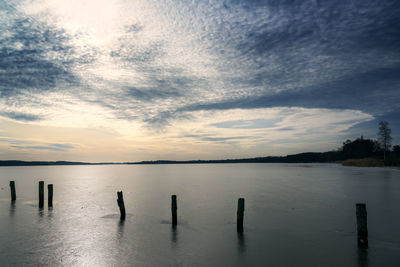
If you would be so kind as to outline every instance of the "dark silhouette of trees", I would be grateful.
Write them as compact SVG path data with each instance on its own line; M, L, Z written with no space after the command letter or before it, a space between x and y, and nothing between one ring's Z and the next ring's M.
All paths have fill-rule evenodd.
M393 151L392 152L396 157L400 157L400 145L396 145L394 146L393 147Z
M353 141L348 140L344 142L341 150L343 159L352 159L361 158L374 157L377 153L379 150L379 145L376 141L369 139L364 139L362 136Z
M384 158L385 161L386 159L386 152L390 150L392 137L391 136L391 130L389 127L389 123L386 121L380 121L379 124L378 140L380 145L383 150Z

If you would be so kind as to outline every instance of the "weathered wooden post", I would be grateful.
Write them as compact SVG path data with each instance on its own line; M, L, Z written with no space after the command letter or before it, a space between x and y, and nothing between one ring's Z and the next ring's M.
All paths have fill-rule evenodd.
M44 204L44 181L39 181L39 208L43 208Z
M48 184L48 205L49 209L51 207L53 207L53 184Z
M245 199L243 198L239 198L238 200L237 217L237 231L240 233L244 232L243 231L243 225L244 215L245 203Z
M177 199L176 195L172 195L171 198L171 204L172 220L172 226L174 226L174 228L177 224Z
M118 198L117 201L120 211L120 220L125 220L126 215L125 208L124 204L123 195L122 191L118 192L117 193Z
M358 246L362 248L368 248L368 236L367 221L367 217L366 204L362 203L357 203L356 206L357 227L357 234Z
M15 185L15 181L10 181L11 198L11 200L13 203L16 199L16 194Z

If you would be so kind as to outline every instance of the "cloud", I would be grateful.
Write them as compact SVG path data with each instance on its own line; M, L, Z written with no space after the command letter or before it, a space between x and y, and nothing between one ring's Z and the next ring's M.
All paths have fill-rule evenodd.
M4 112L0 112L0 116L3 116L14 120L26 122L31 122L38 121L42 119L41 117L33 114L29 114L25 113L12 111L10 112L6 112L2 111Z
M46 146L27 146L13 145L10 147L22 150L41 150L58 151L66 151L70 149L71 148L66 148L52 145Z
M399 110L400 60L400 8L396 1L353 0L349 2L315 1L255 1L228 0L223 2L149 1L86 0L59 3L44 1L10 1L0 3L0 107L4 110L1 115L11 119L43 125L91 128L104 127L117 131L127 138L132 138L142 132L156 136L177 134L172 126L176 126L202 142L219 142L233 140L239 144L262 142L266 140L258 131L266 130L282 134L289 139L296 134L330 134L329 129L355 129L351 126ZM294 117L294 113L307 114L306 109L312 113L322 111L331 114L346 114L352 117L353 121L337 121L333 115L324 119L331 121L322 128L306 127L309 132L300 131L296 124L288 119ZM261 110L281 110L273 116L261 111L262 116L252 114ZM206 114L225 114L218 121ZM192 121L201 120L194 128L188 127Z
M182 110L204 110L221 109L244 108L250 109L254 108L283 106L292 107L321 108L344 109L356 109L361 110L375 114L384 114L400 107L400 95L398 92L398 86L400 83L400 64L399 67L387 68L379 69L372 72L362 73L331 82L318 84L308 87L274 93L267 93L263 95L236 99L223 102L200 104L196 104L182 108Z
M21 150L45 150L62 152L64 151L68 151L75 148L75 146L70 144L54 143L48 143L39 141L29 140L24 140L12 138L6 138L0 137L0 143L4 143L9 145L10 148Z
M219 128L244 129L250 129L267 128L271 128L276 126L276 123L280 121L280 119L257 119L253 120L246 120L226 121L210 125Z
M69 37L65 32L54 27L38 21L30 17L24 17L14 10L4 12L7 15L0 20L2 23L0 37L0 97L6 98L18 95L22 92L30 91L39 94L43 92L59 89L66 85L78 85L78 77L71 72L70 67L74 63L71 56L74 52L72 47L68 45Z

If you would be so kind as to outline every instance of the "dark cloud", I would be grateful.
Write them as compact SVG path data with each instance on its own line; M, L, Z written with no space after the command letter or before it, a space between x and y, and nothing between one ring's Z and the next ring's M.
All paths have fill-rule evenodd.
M129 87L124 89L124 91L126 95L135 99L138 99L142 101L153 101L159 99L172 98L181 96L181 92L175 88L170 86L166 86L161 88L156 87L150 88L140 88ZM168 83L164 81L160 83Z
M59 151L66 151L70 149L75 148L73 146L61 144L51 144L49 145L28 145L24 146L20 145L12 145L11 147L19 149L28 150L40 150Z
M186 119L186 120L190 118L190 115L185 114L185 113L173 111L161 111L163 112L158 112L155 114L146 114L144 119L142 120L149 125L149 128L157 129L157 128L161 129L165 126L168 125L171 119L179 120L180 119Z
M8 143L14 145L30 144L28 143L30 142L23 140L14 139L6 138L0 138L0 142Z
M256 108L283 107L329 108L338 109L356 109L378 114L382 114L400 107L400 96L398 87L400 83L400 64L398 67L375 70L372 72L362 73L331 82L293 90L289 90L260 96L242 98L223 102L209 103L192 105L182 108L182 111L207 110L211 110L239 108L247 109Z
M34 114L30 114L26 113L11 111L13 112L0 112L0 116L6 117L12 119L19 121L28 122L38 121L43 119L42 117Z
M11 145L9 146L14 148L21 149L34 149L56 151L65 151L76 148L75 147L75 146L69 144L55 143L51 144L47 143L43 143L26 140L15 139L9 138L0 138L0 142L7 143Z
M148 81L144 87L144 85L134 86L126 86L122 87L122 96L118 96L122 101L132 99L142 102L148 102L166 99L177 99L185 96L189 96L192 94L191 90L198 84L203 83L199 79L193 76L183 74L183 71L176 70L171 68L167 68L163 70L156 68L151 68L146 70L142 70L143 75L148 77Z
M256 16L255 23L250 24L242 23L237 23L233 29L236 35L246 37L229 40L225 45L234 49L237 53L226 57L235 65L234 61L236 57L242 61L237 63L238 71L232 70L232 75L225 77L226 81L230 86L257 87L266 91L296 90L307 85L313 85L331 80L342 79L350 75L356 75L367 71L371 72L388 67L393 63L400 62L400 3L396 1L318 1L227 1L227 5L246 6L246 14ZM266 19L262 19L262 14L256 12L264 7ZM239 68L246 62L247 70ZM249 75L241 75L244 70ZM379 73L374 79L380 79Z
M222 143L227 144L231 144L238 143L239 140L244 139L248 139L253 137L251 136L237 136L221 137L215 136L211 134L186 134L181 136L181 137L188 138L193 138L198 139L202 141L208 141Z
M73 149L74 147L74 146L67 144L50 144L49 146L58 148L63 149Z
M400 5L398 1L370 1L344 1L340 2L330 1L284 1L275 6L282 12L281 23L272 29L263 25L256 25L248 34L247 42L243 45L259 53L268 53L270 49L275 48L280 49L290 47L297 47L310 44L317 45L322 48L322 52L329 53L336 53L359 52L355 49L369 50L374 49L384 50L391 49L399 52L400 38L400 19L398 15L400 10Z
M75 62L72 55L74 52L71 46L67 44L69 39L68 35L62 31L29 17L15 16L15 10L9 10L13 15L8 18L8 26L6 29L2 28L2 34L0 34L0 97L5 98L20 94L25 91L36 92L45 92L59 88L63 85L77 85L79 81L78 77L72 73L70 69Z
M285 127L276 129L278 131L291 131L295 129L292 127Z

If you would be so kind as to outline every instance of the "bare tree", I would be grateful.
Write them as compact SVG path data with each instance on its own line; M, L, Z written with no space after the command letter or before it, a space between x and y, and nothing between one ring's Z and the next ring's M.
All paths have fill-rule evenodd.
M386 121L381 121L379 122L379 126L378 139L380 144L384 151L384 160L386 160L386 152L390 150L392 137L391 136L391 130L389 127L389 123Z

